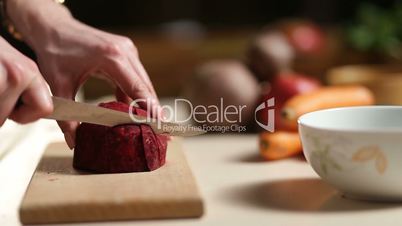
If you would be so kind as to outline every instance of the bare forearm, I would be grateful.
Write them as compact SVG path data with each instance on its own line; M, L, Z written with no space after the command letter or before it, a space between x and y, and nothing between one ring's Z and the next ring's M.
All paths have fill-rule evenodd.
M51 0L6 0L6 7L7 14L15 27L22 35L24 39L31 47L35 49L37 45L41 45L41 43L46 36L55 35L56 29L75 22L70 13L64 6L58 4Z

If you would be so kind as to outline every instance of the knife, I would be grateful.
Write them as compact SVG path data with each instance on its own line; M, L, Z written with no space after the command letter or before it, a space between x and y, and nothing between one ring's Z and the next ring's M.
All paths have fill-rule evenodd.
M194 136L206 133L207 132L201 129L201 128L189 125L184 125L170 122L147 120L147 117L135 115L131 115L128 113L105 108L90 104L78 102L57 97L52 97L54 108L53 113L45 118L63 121L76 121L101 125L108 126L114 126L124 124L146 124L150 126L156 134L165 134L173 136Z

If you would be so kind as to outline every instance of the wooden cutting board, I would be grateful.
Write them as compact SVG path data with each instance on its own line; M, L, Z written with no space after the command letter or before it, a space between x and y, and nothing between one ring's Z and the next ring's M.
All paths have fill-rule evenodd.
M64 143L54 143L49 145L33 176L20 208L20 219L23 224L55 223L120 220L143 219L199 217L203 214L203 203L194 178L183 153L181 144L179 139L173 139L168 143L167 160L164 166L152 172L115 174L91 174L75 170L72 166L72 160L73 154Z

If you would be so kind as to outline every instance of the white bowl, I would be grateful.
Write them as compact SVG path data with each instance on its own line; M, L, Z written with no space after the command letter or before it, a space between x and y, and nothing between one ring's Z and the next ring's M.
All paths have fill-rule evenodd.
M402 106L365 106L363 107L353 107L337 108L312 112L301 116L298 120L304 155L309 163L322 179L345 193L349 197L368 200L393 201L402 201Z

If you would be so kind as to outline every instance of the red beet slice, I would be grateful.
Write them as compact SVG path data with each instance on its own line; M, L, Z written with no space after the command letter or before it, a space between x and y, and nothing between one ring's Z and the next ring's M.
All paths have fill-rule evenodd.
M143 125L141 125L141 129L143 142L144 151L146 160L147 160L147 165L150 170L152 170L156 169L160 165L159 154L159 149L157 141L157 139L154 134L152 130L149 126Z
M76 146L74 152L73 166L77 169L92 171L98 173L111 173L140 172L154 170L164 165L165 161L167 145L167 136L161 135L157 135L153 132L152 128L147 125L140 125L130 124L111 127L96 125L87 123L83 123L77 128L76 141ZM99 106L125 112L129 112L129 105L119 102L101 103ZM146 111L133 107L133 114L146 115Z
M159 152L159 161L161 165L163 165L165 164L166 156L167 142L169 138L168 136L163 135L159 135L157 140Z

